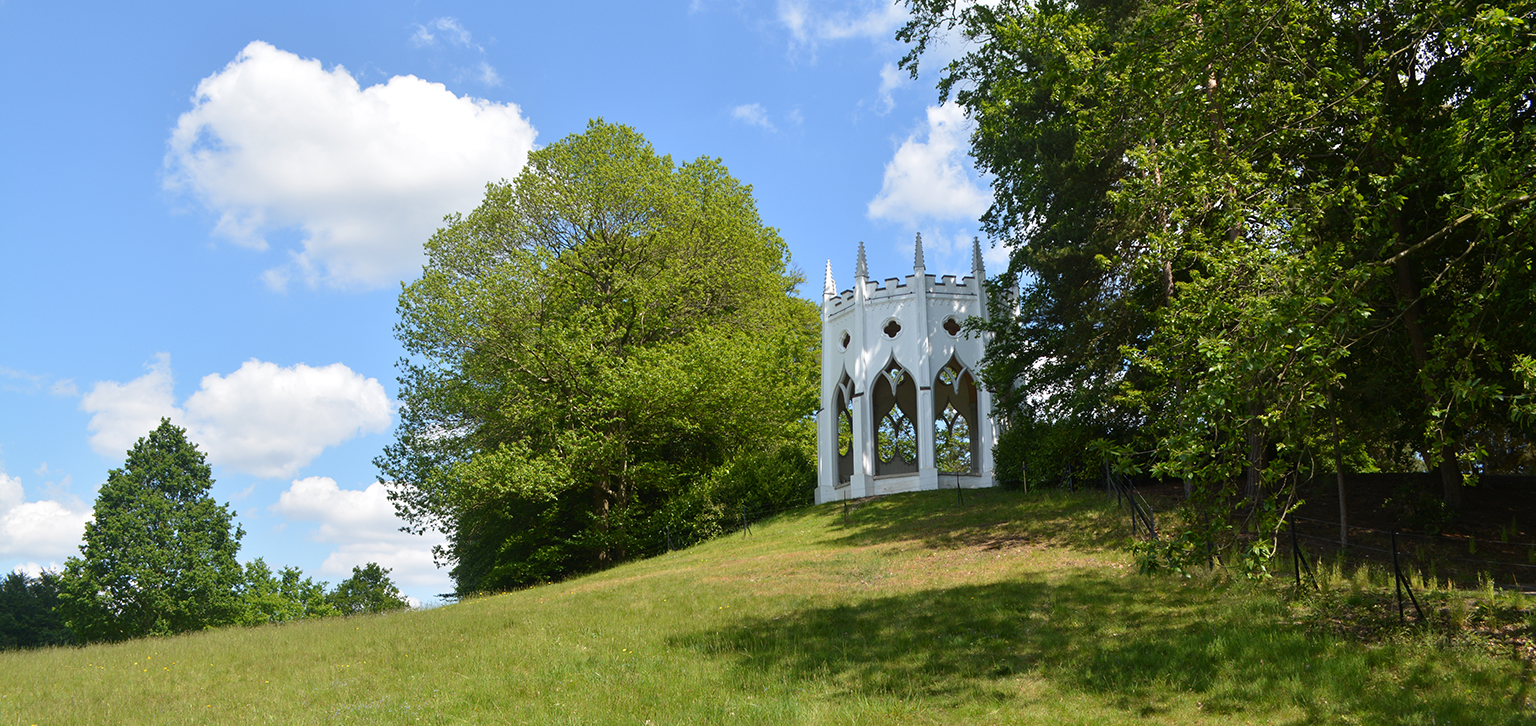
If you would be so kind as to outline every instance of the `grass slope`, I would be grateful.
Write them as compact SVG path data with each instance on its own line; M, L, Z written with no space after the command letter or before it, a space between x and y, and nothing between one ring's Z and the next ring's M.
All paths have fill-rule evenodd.
M969 494L962 509L951 492L905 495L869 502L845 517L839 506L818 507L757 525L751 531L576 580L420 612L219 631L106 646L0 654L0 724L176 723L863 724L1241 724L1248 723L1487 724L1536 723L1529 672L1520 663L1467 648L1439 649L1429 636L1404 636L1366 645L1293 623L1276 589L1135 575L1123 548L1123 520L1099 495L1021 494L993 491Z

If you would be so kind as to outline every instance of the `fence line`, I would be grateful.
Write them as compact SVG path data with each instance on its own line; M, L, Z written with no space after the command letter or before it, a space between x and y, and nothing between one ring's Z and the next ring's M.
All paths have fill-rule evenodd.
M1520 542L1506 542L1470 537L1454 537L1450 536L1398 531L1399 535L1404 536L1443 540L1453 542L1476 542L1496 546L1536 548L1536 543ZM1289 519L1312 522L1333 526L1338 524L1338 521L1322 520L1292 515ZM1348 529L1386 534L1393 530L1383 530L1353 525L1347 525Z
M1458 562L1481 565L1490 565L1528 569L1536 569L1536 565L1504 561L1468 558L1449 556L1431 555L1427 558L1434 560ZM1363 550L1376 552L1384 554L1390 554L1390 550L1351 543L1346 547L1340 547L1341 550ZM1337 546L1337 540L1308 534L1298 534L1302 538L1322 542ZM1425 559L1425 557L1416 552L1409 552L1417 559Z
M1104 474L1107 488L1116 498L1117 505L1128 508L1131 522L1131 532L1133 537L1137 536L1139 529L1145 532L1147 538L1155 540L1159 537L1155 524L1155 514L1149 502L1138 491L1129 477L1117 475L1110 469L1107 460L1104 464Z

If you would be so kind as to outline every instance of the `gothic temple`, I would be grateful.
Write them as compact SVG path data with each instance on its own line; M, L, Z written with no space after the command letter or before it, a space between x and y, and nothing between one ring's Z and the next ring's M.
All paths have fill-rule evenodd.
M822 305L822 349L821 406L818 416L818 503L901 492L960 487L990 487L994 483L992 453L996 435L988 392L977 383L975 372L986 347L983 335L962 330L969 316L988 317L980 243L973 241L972 275L961 278L926 274L921 235L917 236L913 274L880 282L869 279L864 249L860 243L853 287L839 293L828 261Z

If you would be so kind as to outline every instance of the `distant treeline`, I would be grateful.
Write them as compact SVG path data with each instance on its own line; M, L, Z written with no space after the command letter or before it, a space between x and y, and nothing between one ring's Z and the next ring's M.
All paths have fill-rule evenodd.
M231 511L211 498L212 475L201 451L185 439L185 431L163 419L158 428L134 444L122 469L113 470L100 490L79 556L70 558L61 572L45 571L37 576L12 571L0 585L0 650L117 641L152 635L166 635L224 626L287 622L297 619L399 610L409 606L384 569L375 563L353 568L352 576L331 588L306 576L295 566L275 572L260 558L242 566L236 559L243 530L233 526Z

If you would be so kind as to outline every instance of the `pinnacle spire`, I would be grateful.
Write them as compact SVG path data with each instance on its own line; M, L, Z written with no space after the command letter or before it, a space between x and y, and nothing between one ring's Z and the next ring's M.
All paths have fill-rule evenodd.
M925 264L921 234L919 231L916 235L915 246L915 255L914 270L919 272L925 270Z
M981 251L979 243L979 238L973 236L973 274L979 280L984 279L985 275L984 265Z
M856 271L856 277L862 280L868 278L868 273L864 243L861 241L858 248Z
M824 297L831 297L837 295L836 285L834 280L831 262L829 258L826 265L824 285Z

